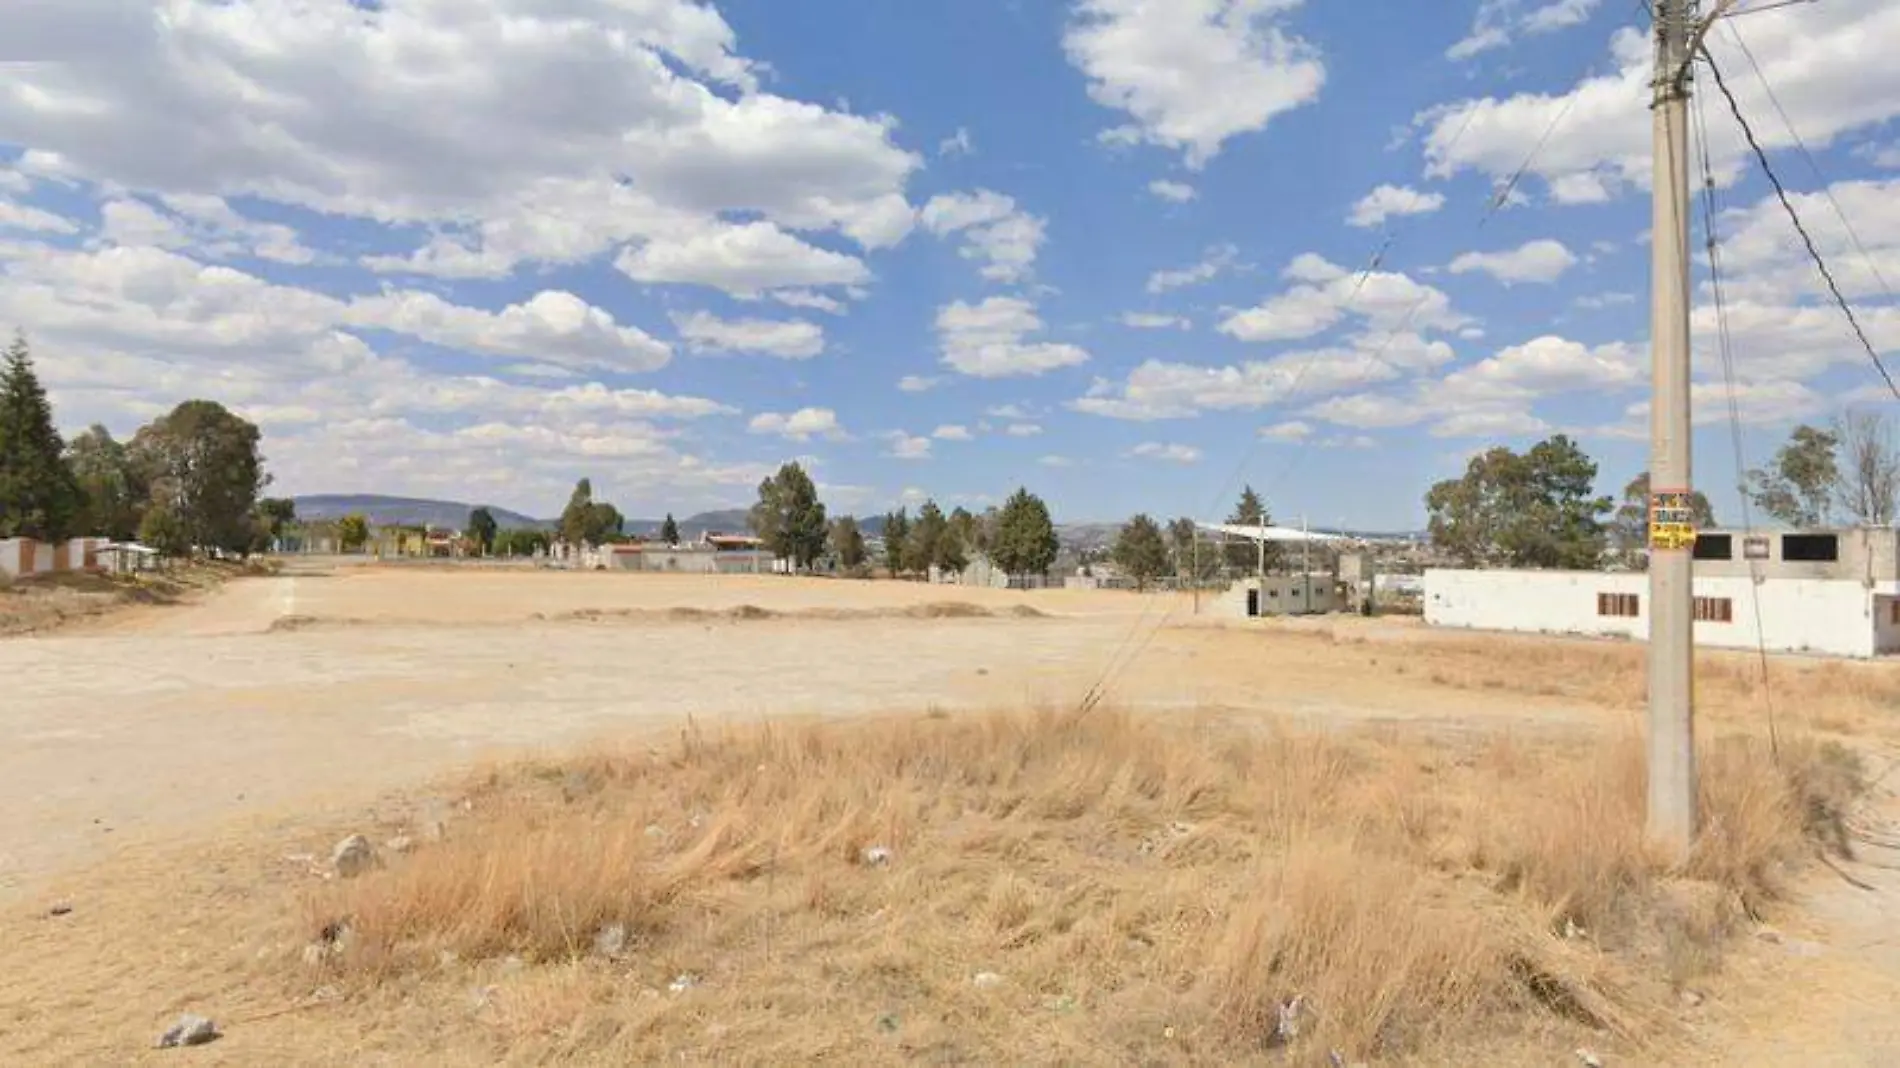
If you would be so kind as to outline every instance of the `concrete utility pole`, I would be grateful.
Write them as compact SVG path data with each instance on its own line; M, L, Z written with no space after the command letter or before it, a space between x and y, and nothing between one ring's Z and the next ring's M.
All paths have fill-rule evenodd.
M1690 388L1688 114L1691 42L1700 36L1696 0L1655 0L1655 76L1653 104L1652 352L1653 366L1651 488L1649 510L1649 625L1647 830L1652 841L1680 860L1687 858L1696 828L1696 782L1693 719L1693 529Z

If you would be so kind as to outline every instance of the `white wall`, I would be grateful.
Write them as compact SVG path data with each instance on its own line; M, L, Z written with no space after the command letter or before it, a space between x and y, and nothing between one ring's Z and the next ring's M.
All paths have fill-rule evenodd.
M1608 636L1647 640L1649 615L1648 576L1642 573L1428 570L1425 574L1425 617L1429 625L1501 631ZM1694 582L1695 596L1731 600L1732 623L1697 622L1696 642L1704 646L1754 648L1759 643L1772 650L1868 658L1883 650L1900 650L1900 628L1875 619L1875 592L1859 581L1776 578L1757 584L1750 578L1698 576ZM1640 598L1637 618L1598 616L1598 593L1633 594ZM1758 602L1761 624L1759 640L1756 627Z

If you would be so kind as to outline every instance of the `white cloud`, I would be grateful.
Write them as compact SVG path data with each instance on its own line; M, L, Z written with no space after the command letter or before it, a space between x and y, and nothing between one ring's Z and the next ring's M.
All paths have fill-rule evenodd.
M1476 271L1488 274L1506 286L1522 283L1545 284L1554 282L1579 261L1575 254L1557 240L1543 239L1531 241L1513 250L1486 253L1472 252L1460 255L1449 264L1448 269L1453 274L1464 274Z
M1108 418L1142 421L1192 417L1204 411L1261 409L1298 398L1321 396L1439 366L1454 358L1449 345L1410 334L1378 336L1362 335L1350 338L1345 345L1282 355L1271 360L1213 367L1149 360L1135 368L1121 384L1098 378L1084 397L1070 402L1071 409Z
M79 228L72 220L38 209L0 199L0 232L9 229L58 234L76 234Z
M1026 408L1017 404L1007 404L988 407L984 414L994 418L1012 420L1025 420L1032 417L1032 413Z
M1294 420L1278 423L1261 429L1258 436L1265 440L1280 442L1297 442L1307 439L1313 432L1313 427L1307 422Z
M1131 313L1123 314L1120 320L1122 324L1131 328L1148 330L1159 329L1191 329L1192 322L1184 317L1146 313Z
M808 359L823 353L825 346L823 330L815 324L799 320L783 321L751 319L725 320L704 311L697 311L687 315L674 315L673 320L682 337L696 353L753 353L789 359Z
M907 375L901 378L898 383L898 387L901 391L909 393L917 393L926 392L942 384L943 378L932 376Z
M1201 262L1187 268L1157 271L1148 280L1146 288L1149 293L1157 294L1210 281L1225 271L1237 265L1239 250L1229 243L1208 248Z
M837 299L809 291L792 289L774 291L771 295L773 300L790 307L822 311L833 315L842 314L847 307Z
M1039 424L1031 423L1013 423L1006 427L1005 432L1008 436L1020 438L1039 436L1044 432L1044 428Z
M405 333L433 344L488 355L530 359L575 368L637 372L658 369L670 360L671 348L634 327L619 325L611 314L563 291L542 291L527 301L495 312L453 304L434 295L410 290L353 300L341 316L341 322Z
M930 436L937 440L966 442L972 440L974 436L967 426L948 424L937 427Z
M1300 0L1176 0L1164 5L1141 0L1080 0L1063 42L1071 62L1089 78L1089 93L1098 104L1127 113L1135 121L1114 135L1120 142L1139 140L1182 152L1189 168L1198 169L1215 157L1229 138L1264 129L1273 118L1317 99L1326 76L1316 48L1285 29L1284 20Z
M412 256L379 257L379 267L497 278L524 262L578 263L628 240L682 241L726 212L797 230L837 230L868 249L894 245L912 225L903 187L923 160L893 143L894 119L835 111L761 91L755 65L737 54L734 31L712 7L683 0L564 0L550 8L506 0L413 0L376 6L265 0L238 5L158 0L142 9L103 3L34 4L10 14L9 39L41 42L32 63L0 67L0 141L24 146L68 175L155 194L254 197L340 216L417 225L436 231Z
M894 458L908 460L918 460L929 459L932 454L932 442L929 438L909 435L901 431L891 431L881 435L889 444L887 455Z
M1037 462L1042 466L1060 469L1074 466L1074 462L1069 458L1059 455L1046 455L1039 458Z
M959 127L954 135L941 141L938 147L938 155L942 157L967 156L976 153L972 137L969 130L963 127Z
M974 306L958 300L940 310L936 322L943 351L942 363L963 375L984 378L1036 375L1088 361L1088 352L1071 344L1028 340L1044 328L1033 305L1023 299L1008 297L991 297Z
M1045 234L1045 221L1020 210L1013 198L988 190L980 190L970 194L945 194L932 198L918 215L923 226L935 236L962 235L961 256L984 263L980 273L986 280L1015 283L1029 276Z
M680 239L655 240L621 252L614 266L637 282L704 285L741 298L754 298L770 290L789 288L804 290L860 285L870 281L870 271L860 259L810 245L769 222L717 226Z
M775 435L797 441L807 441L815 437L820 437L841 440L847 436L832 409L808 407L789 413L760 413L750 420L748 427L750 433L762 435Z
M1563 116L1562 128L1537 154L1529 172L1548 183L1554 196L1560 191L1590 199L1647 189L1652 162L1651 117L1646 107L1653 59L1647 33L1626 27L1611 40L1614 72L1587 77L1562 93L1530 92L1465 100L1421 114L1428 174L1443 177L1473 168L1500 181L1517 171L1540 138ZM1743 33L1794 125L1810 147L1820 149L1846 134L1900 117L1900 69L1868 42L1900 39L1900 7L1882 0L1831 0L1826 4L1803 4L1762 11L1709 33L1707 43L1725 72L1750 72L1748 60L1733 43L1733 33ZM1732 122L1710 122L1709 141L1718 181L1727 184L1751 167L1747 146ZM1745 115L1772 116L1776 114L1757 78L1735 74L1729 79ZM1792 138L1778 118L1754 124L1768 151L1792 147Z
M1435 192L1422 192L1408 187L1385 184L1378 187L1355 204L1348 218L1348 224L1362 229L1380 226L1392 217L1428 214L1438 211L1445 204L1445 196Z
M1522 12L1522 0L1484 0L1480 4L1470 32L1447 50L1446 57L1455 62L1463 62L1484 53L1509 45L1515 33L1535 35L1554 32L1586 22L1600 4L1600 0L1551 0L1527 12Z
M1159 179L1149 183L1148 188L1149 192L1158 198L1175 203L1184 203L1197 199L1198 193L1192 185L1172 180Z
M1198 462L1202 456L1201 450L1195 447L1176 443L1161 443L1150 442L1141 444L1130 450L1129 456L1179 464L1190 464Z
M1295 259L1283 274L1302 282L1258 306L1231 314L1219 327L1220 331L1242 341L1255 342L1302 339L1322 332L1349 318L1363 319L1371 328L1395 331L1402 328L1454 330L1471 321L1451 309L1449 298L1441 291L1398 273L1374 271L1356 275L1309 253Z
M1589 310L1599 310L1612 307L1634 304L1636 298L1634 294L1617 291L1609 291L1601 293L1581 296L1572 301L1574 305L1580 309Z

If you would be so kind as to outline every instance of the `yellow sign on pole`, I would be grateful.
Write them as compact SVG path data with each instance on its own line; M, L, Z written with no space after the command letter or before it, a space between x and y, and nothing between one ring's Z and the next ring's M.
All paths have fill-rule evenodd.
M1697 538L1691 495L1683 492L1651 493L1649 512L1649 547L1653 550L1673 550L1692 549Z

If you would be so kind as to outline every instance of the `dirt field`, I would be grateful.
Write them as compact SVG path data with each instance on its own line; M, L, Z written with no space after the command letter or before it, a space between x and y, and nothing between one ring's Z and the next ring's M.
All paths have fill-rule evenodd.
M1062 591L1014 592L776 578L575 574L534 571L303 566L273 577L244 579L193 605L139 607L40 636L0 641L0 730L11 742L0 754L0 939L12 924L45 924L44 902L86 893L164 926L162 905L138 896L143 879L170 877L186 847L235 874L331 830L380 796L416 795L464 768L530 752L555 753L695 722L712 725L791 716L1075 706L1092 693L1129 712L1192 711L1240 724L1271 721L1326 728L1387 724L1440 736L1627 738L1640 728L1640 649L1628 646L1434 634L1410 621L1348 619L1230 627L1191 617L1186 599ZM1810 937L1837 939L1843 951L1812 959L1757 947L1734 988L1732 1015L1712 1014L1708 1045L1749 1044L1707 1063L1788 1063L1758 1052L1770 1038L1746 1015L1782 996L1760 977L1837 992L1778 1035L1855 1036L1840 1056L1803 1063L1874 1064L1900 1049L1893 1026L1858 1016L1856 1005L1900 990L1900 961L1892 956L1893 874L1869 869L1857 877L1884 890L1817 894ZM1715 656L1701 665L1704 729L1760 733L1772 713L1781 732L1850 737L1877 757L1893 755L1900 677L1894 666L1775 660L1768 700L1750 658ZM201 873L194 886L249 902L258 888ZM136 1029L191 998L152 991ZM92 978L101 1003L127 997L123 978ZM0 989L0 1030L8 1030L4 989Z

